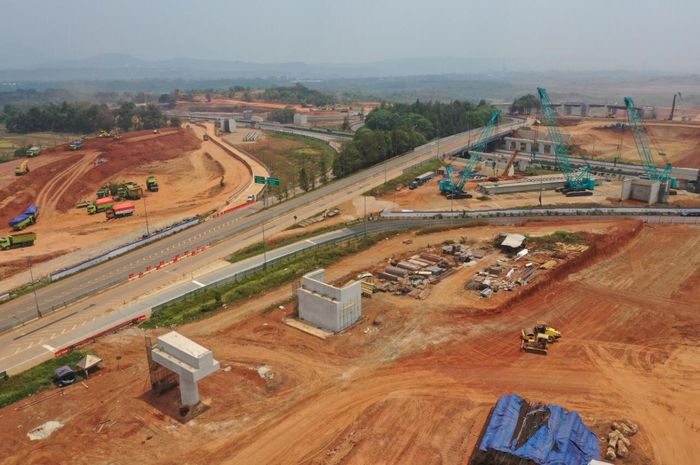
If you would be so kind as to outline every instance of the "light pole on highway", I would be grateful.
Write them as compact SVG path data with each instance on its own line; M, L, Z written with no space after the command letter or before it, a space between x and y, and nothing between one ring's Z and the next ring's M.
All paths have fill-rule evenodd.
M367 234L367 225L366 223L367 219L366 202L367 196L363 195L364 203L363 223L364 229L364 236L368 235Z
M266 254L265 234L265 224L263 220L262 225L262 237L263 251L264 261L263 265L263 269L266 269L266 261L267 263Z
M149 228L148 217L146 202L146 199L144 195L143 200L144 206L145 220L146 226L147 236L150 236L150 232Z
M33 292L35 304L36 311L38 318L42 318L42 314L39 307L37 294L36 293L36 287L34 287L34 282L32 270L31 256L27 257L30 276L30 285L33 286Z

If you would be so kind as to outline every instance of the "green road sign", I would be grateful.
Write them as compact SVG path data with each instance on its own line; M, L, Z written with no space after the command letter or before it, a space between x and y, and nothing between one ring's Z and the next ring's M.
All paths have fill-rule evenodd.
M278 186L280 185L280 181L278 178L274 178L270 177L271 178L267 178L267 184L271 185Z
M262 176L254 176L254 179L255 183L260 184L265 184L266 182L266 178Z

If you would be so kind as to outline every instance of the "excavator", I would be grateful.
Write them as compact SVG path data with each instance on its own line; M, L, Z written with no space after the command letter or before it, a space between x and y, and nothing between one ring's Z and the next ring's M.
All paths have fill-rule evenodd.
M521 350L532 353L543 355L547 355L548 351L548 344L556 342L560 339L562 335L561 332L554 328L549 326L545 323L539 322L533 327L532 331L525 329L521 329Z

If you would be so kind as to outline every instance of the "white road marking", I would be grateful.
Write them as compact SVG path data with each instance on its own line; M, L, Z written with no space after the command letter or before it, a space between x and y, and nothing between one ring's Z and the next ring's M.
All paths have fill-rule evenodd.
M205 285L195 280L192 280L192 284L193 283L199 286L200 287L205 287Z
M43 344L42 347L43 347L49 351L52 352L56 351L55 350L55 348L47 344Z
M316 245L316 243L308 239L305 241L314 245Z

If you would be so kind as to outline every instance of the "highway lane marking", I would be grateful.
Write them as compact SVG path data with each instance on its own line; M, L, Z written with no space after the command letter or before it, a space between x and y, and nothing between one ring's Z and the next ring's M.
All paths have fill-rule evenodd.
M43 347L49 351L52 352L56 351L55 350L55 348L47 344L43 344L42 347Z
M73 312L69 314L59 318L44 325L15 337L13 340L17 340L27 336L43 329L51 325L70 317L78 313L79 312ZM53 338L53 333L52 336Z
M200 287L205 287L205 285L200 282L196 281L197 280L192 280L192 284L193 283L199 286Z
M309 239L307 239L306 242L311 243L311 244L316 245L316 242L314 242Z

